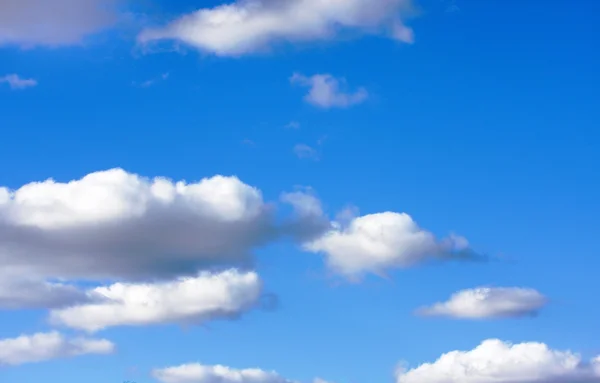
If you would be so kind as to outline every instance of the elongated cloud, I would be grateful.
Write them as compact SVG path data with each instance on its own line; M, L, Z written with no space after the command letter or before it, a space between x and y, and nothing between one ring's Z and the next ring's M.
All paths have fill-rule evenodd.
M451 259L472 259L478 257L469 247L465 238L453 236L438 241L433 234L420 228L407 213L384 212L353 218L345 225L334 222L332 229L321 237L305 243L305 249L309 251L323 253L326 257L328 264L333 270L350 277L358 276L365 273L371 273L380 274L389 269L410 267L428 260Z
M443 354L437 361L430 363L425 363L418 367L408 370L399 370L397 376L397 383L593 383L600 382L600 356L588 362L584 361L579 354L568 351L553 350L544 343L529 342L517 344L513 344L496 339L488 339L471 351L454 351Z
M367 33L383 33L395 39L409 43L413 41L413 31L402 23L403 16L411 12L412 5L410 0L348 0L342 1L320 0L238 0L237 2L201 9L193 13L183 16L163 27L144 30L139 36L140 42L148 42L156 40L179 40L200 50L222 56L239 56L263 50L282 42L302 42L330 40L345 31Z
M18 337L9 339L0 339L0 365L18 365L28 363L40 362L53 359L78 356L88 354L108 354L113 352L115 348L114 344L109 341L104 339L78 338L68 338L57 332L50 332L48 333L39 333L31 335L22 335Z
M0 5L0 45L15 45L27 47L36 46L49 46L53 47L80 44L84 38L104 29L114 23L116 19L115 7L120 0L1 0Z
M216 264L249 262L251 249L271 239L276 230L271 222L270 209L263 201L260 191L243 183L235 177L214 176L195 183L175 182L162 178L149 179L117 169L89 174L81 179L65 183L50 180L28 184L14 191L0 187L0 264L29 270L30 274L43 276L87 279L157 277L192 273L199 268Z
M324 109L337 108L347 108L362 103L368 99L368 92L362 87L354 91L347 91L347 83L345 79L337 79L329 74L318 74L309 77L296 73L290 79L291 83L300 85L309 88L308 94L304 98L305 102Z
M96 288L88 292L91 300L96 298L97 302L73 306L68 308L53 310L50 317L52 323L92 332L115 326L148 325L166 323L188 323L199 324L209 320L221 318L235 317L254 306L259 301L262 284L257 274L253 272L244 273L234 270L214 274L205 272L196 277L181 278L176 281L152 284L141 284L119 283L110 286Z
M20 90L28 88L37 86L38 82L34 79L28 78L23 78L16 74L10 74L0 78L0 83L6 83L11 89L16 90Z
M465 319L508 318L515 318L535 315L548 303L548 299L539 292L533 289L525 288L501 288L479 287L481 288L469 289L460 291L452 295L448 301L436 303L432 306L419 309L417 312L422 315L429 316L444 316Z
M157 369L153 370L153 376L160 381L164 383L264 383L291 383L293 382L282 377L274 371L265 371L257 368L241 369L235 369L221 365L204 365L197 363L192 363L167 368Z

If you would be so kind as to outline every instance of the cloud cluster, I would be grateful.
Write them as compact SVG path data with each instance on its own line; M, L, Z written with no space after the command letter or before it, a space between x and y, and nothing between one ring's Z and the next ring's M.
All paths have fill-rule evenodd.
M381 274L392 268L407 268L429 260L464 259L473 259L478 257L470 248L466 239L454 235L441 240L436 239L433 234L420 228L408 214L392 212L383 213L371 214L353 218L345 224L334 222L331 230L313 241L307 242L304 246L306 250L325 254L330 267L341 274L351 277L359 276L364 273Z
M22 335L16 338L8 339L0 339L0 365L18 365L28 363L39 362L59 358L78 356L88 354L107 354L112 353L115 349L114 344L107 340L103 339L81 338L68 338L57 332L50 332L48 333L39 333L31 335Z
M308 77L296 72L290 79L291 83L300 85L309 88L309 92L304 98L305 102L324 109L337 108L345 108L362 103L368 99L368 93L365 88L359 88L353 92L346 91L347 83L345 79L337 79L329 74L318 74Z
M402 23L402 19L412 11L411 0L351 0L341 1L319 0L238 0L237 2L201 9L191 14L185 15L162 27L146 29L140 33L139 40L144 43L164 39L181 41L203 51L222 56L238 56L264 50L277 43L319 41L333 39L340 33L346 31L366 33L384 33L397 40L411 43L413 39L413 31Z
M262 284L256 272L241 272L234 269L219 273L202 272L196 277L179 278L175 281L151 284L118 283L105 287L93 288L88 294L92 302L51 311L51 323L92 332L115 326L147 325L165 323L186 323L199 324L209 320L220 318L234 317L251 308L259 301Z
M109 26L117 20L115 10L119 0L1 0L0 5L0 45L14 45L26 47L39 46L60 46L80 44L84 38Z
M432 363L425 363L411 370L400 369L397 374L397 383L591 383L600 382L600 356L589 362L583 361L580 355L567 351L554 350L545 344L532 342L512 344L496 339L490 339L483 342L473 350L467 351L454 351L443 354L439 359Z
M323 254L332 270L350 278L367 273L380 274L397 267L409 267L429 260L472 259L475 255L464 238L456 236L439 239L417 225L408 214L388 212L358 216L356 211L346 210L338 215L337 221L331 221L313 190L307 187L281 195L278 203L265 202L260 191L235 177L215 176L195 182L175 181L160 177L148 178L117 169L92 173L71 182L46 181L29 183L15 190L0 187L0 309L36 308L50 309L50 324L91 332L117 326L140 326L166 323L197 324L219 319L235 318L258 305L263 292L259 274L244 267L252 264L252 252L259 247L285 236L292 238L306 250ZM9 340L3 349L10 350L2 362L12 364L90 353L109 353L114 347L109 341L84 338L68 339L56 332ZM452 315L462 312L472 316L516 315L535 302L533 294L520 290L489 291L477 300L464 293L432 307L437 314L444 308ZM261 383L292 382L274 373L255 369L237 370L226 367L191 364L154 371L155 377L165 382L237 382ZM291 206L291 215L276 220L274 212L279 203ZM79 283L90 280L94 285L84 290Z
M436 303L429 307L424 307L418 310L419 314L427 316L442 316L466 319L503 318L512 318L528 316L534 316L548 303L548 299L542 294L534 289L525 288L480 287L479 288L463 290L453 294L448 301Z

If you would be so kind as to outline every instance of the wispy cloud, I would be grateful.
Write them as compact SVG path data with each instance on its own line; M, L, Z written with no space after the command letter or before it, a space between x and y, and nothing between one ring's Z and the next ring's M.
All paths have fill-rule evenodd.
M309 92L304 98L305 102L324 109L337 108L347 108L362 103L368 99L368 93L365 88L361 87L353 92L348 91L347 81L343 78L336 78L329 74L318 74L311 76L306 76L295 72L290 79L291 83L310 88Z
M165 73L164 73L159 76L152 79L147 80L139 84L138 86L146 88L147 87L149 87L155 84L160 81L164 81L168 79L170 75L171 74L167 72Z
M12 89L16 90L20 90L28 88L37 86L38 82L34 79L28 78L23 78L16 74L11 74L0 77L0 83L7 83L10 87Z
M298 144L294 146L293 151L296 156L301 159L309 159L314 161L318 161L320 158L320 154L318 150L308 145L304 144Z
M284 126L284 128L289 129L294 129L292 130L299 129L301 127L300 123L296 121L292 121L290 122Z
M266 50L280 43L292 43L329 40L335 39L341 30L351 30L368 34L382 34L399 41L413 43L413 31L402 21L412 14L413 5L411 0L364 0L342 1L300 0L275 1L271 0L239 0L209 8L202 8L192 13L185 15L165 26L142 31L138 38L140 42L144 43L160 40L170 40L179 41L206 52L221 56L241 56Z

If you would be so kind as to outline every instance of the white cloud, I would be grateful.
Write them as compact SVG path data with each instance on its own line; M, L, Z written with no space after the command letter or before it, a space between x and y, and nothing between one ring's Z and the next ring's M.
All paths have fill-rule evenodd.
M213 8L205 8L179 18L164 27L144 30L138 37L141 42L167 39L181 41L200 50L223 56L237 56L264 50L279 42L303 42L334 39L341 31L349 31L367 33L387 33L391 38L410 43L414 40L412 30L402 23L402 18L412 11L411 0L348 0L342 1L320 0L240 0L236 2L217 6Z
M20 90L25 89L30 87L34 87L38 85L37 81L34 79L22 78L16 74L11 74L0 77L0 83L7 83L11 89L16 90Z
M479 287L479 288L463 290L452 295L448 301L436 303L429 307L425 307L418 310L418 314L429 316L445 316L466 319L501 318L511 318L536 315L547 303L548 299L539 292L533 289L523 288Z
M115 21L115 6L118 0L56 0L52 1L42 0L1 0L0 5L0 45L15 45L27 47L40 45L49 46L59 46L79 44L84 38L109 26Z
M293 151L296 156L301 159L309 159L314 161L318 161L320 157L318 151L314 148L305 144L298 144L294 146Z
M397 375L397 383L591 383L600 382L600 359L596 358L587 364L580 355L567 351L553 350L545 344L532 342L516 344L510 344L494 338L483 342L477 347L470 351L454 351L444 354L436 361L432 363L425 363L411 370L401 369Z
M304 97L305 101L315 106L326 109L333 108L345 108L362 103L368 99L368 92L362 87L353 92L346 92L347 84L345 79L337 79L329 74L318 74L309 77L296 73L289 80L294 84L309 87L309 93Z
M215 365L209 366L195 363L153 370L153 376L160 381L164 383L291 383L293 382L282 377L274 371L265 371L257 368L245 369L235 369L221 365Z
M304 244L306 250L314 252L321 252L325 254L329 265L333 270L350 277L354 277L367 272L379 274L390 268L405 268L432 259L469 259L475 256L465 238L453 236L438 241L433 234L422 229L416 224L410 216L404 213L385 212L353 218L345 226L335 221L332 229L319 238Z
M39 362L59 358L71 357L89 354L108 354L113 352L115 348L114 344L107 340L103 339L79 338L67 338L57 332L52 332L48 333L39 333L32 335L22 335L16 338L0 340L0 365L18 365L28 363Z
M0 187L0 264L26 270L28 275L55 278L77 278L89 280L166 277L195 273L199 268L229 263L242 264L251 260L250 253L253 248L271 239L277 233L271 219L271 208L263 202L261 192L233 177L215 176L196 183L175 182L162 178L149 179L117 169L92 173L78 180L62 183L51 180L27 184L14 191Z
M234 269L219 273L202 272L196 277L179 278L175 281L151 284L116 283L110 286L96 288L88 292L91 299L96 298L96 302L51 311L51 323L93 332L113 326L146 325L165 323L192 323L197 324L219 318L235 317L254 306L260 298L262 284L257 274L253 272L241 272Z

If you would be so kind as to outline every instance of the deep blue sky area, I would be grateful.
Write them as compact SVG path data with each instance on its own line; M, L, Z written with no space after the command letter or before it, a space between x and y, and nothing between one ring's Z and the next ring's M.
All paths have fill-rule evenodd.
M265 201L276 202L282 193L303 185L312 187L330 219L347 206L356 206L361 216L386 211L407 213L424 229L441 238L455 232L467 238L473 249L491 256L491 262L427 264L386 270L384 278L369 273L359 282L350 282L329 269L323 255L306 252L291 240L280 240L255 248L256 268L268 291L278 295L279 305L275 310L253 310L234 320L219 320L183 327L175 322L156 325L114 327L95 334L118 345L113 355L91 355L4 366L0 349L0 382L11 383L60 379L61 383L152 382L151 369L190 363L274 370L288 379L306 382L317 376L335 383L394 382L394 370L401 360L413 368L453 350L470 351L487 338L513 342L543 342L553 349L577 351L586 360L600 353L597 333L600 256L600 30L598 1L415 1L422 11L406 21L415 33L412 45L352 28L327 38L269 44L267 51L234 57L217 55L181 41L176 50L168 41L158 50L145 50L134 41L139 30L203 8L218 6L222 1L149 1L125 6L136 14L104 31L86 36L83 45L25 47L4 41L0 16L0 77L14 73L38 83L26 89L12 89L6 81L0 85L0 185L12 190L49 178L65 183L93 172L117 168L146 177L160 176L193 182L216 175L233 176L261 190ZM480 286L532 288L548 296L549 302L535 317L464 320L413 315L416 308L449 299L451 293ZM368 90L368 99L349 107L320 107L306 99L307 88L289 82L295 72L307 76L328 74L342 81L342 91ZM0 339L53 330L43 308L20 310L0 309ZM293 149L300 144L313 148L319 158L300 158ZM0 268L9 246L0 234ZM59 327L64 334L79 336L80 332ZM183 383L212 383L218 380L190 380ZM424 383L454 383L431 378Z

